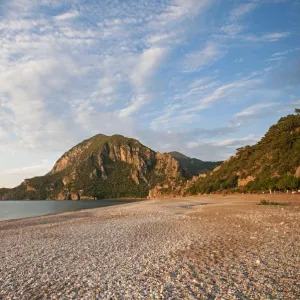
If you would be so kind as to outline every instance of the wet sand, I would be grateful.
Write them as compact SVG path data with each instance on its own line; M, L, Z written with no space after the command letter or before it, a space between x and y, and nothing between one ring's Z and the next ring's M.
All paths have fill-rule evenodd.
M156 199L110 207L11 221L0 221L0 299L300 299L300 195L236 195L234 196L205 196L189 198ZM291 203L287 206L260 206L256 204L262 199Z

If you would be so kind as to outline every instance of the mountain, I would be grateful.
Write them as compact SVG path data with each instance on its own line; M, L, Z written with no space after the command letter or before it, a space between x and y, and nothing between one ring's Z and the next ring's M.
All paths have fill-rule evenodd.
M275 190L285 191L286 190L300 189L300 110L296 108L296 114L286 116L280 119L277 124L272 126L261 140L256 144L252 146L248 146L238 149L236 154L219 166L212 172L208 175L199 177L187 190L189 194L208 193L227 190L243 192L249 192Z
M82 142L65 153L55 164L50 172L46 175L24 180L22 184L12 189L0 189L0 199L61 199L98 198L141 197L157 197L165 195L192 194L230 191L239 192L249 192L275 190L300 189L300 110L297 109L295 114L281 118L276 125L271 126L269 130L257 144L237 149L237 153L225 162L204 162L194 158L190 158L178 152L162 153L156 152L145 146L136 140L119 135L108 136L100 134Z
M173 193L179 193L179 186L187 180L189 172L183 169L178 161L169 154L156 152L145 146L136 140L119 135L108 136L100 134L82 142L63 154L61 158L57 161L50 172L44 176L35 177L30 179L26 179L20 186L12 189L0 189L0 199L72 199L93 198L148 197L149 191L152 196Z
M175 151L171 152L168 153L179 162L180 166L185 174L189 177L189 175L194 176L205 173L212 170L222 163L222 161L215 161L217 162L209 161L204 161L194 158L187 157L187 156L179 152Z
M191 159L185 155L181 153L176 151L169 152L169 154L174 158L178 160L180 160Z

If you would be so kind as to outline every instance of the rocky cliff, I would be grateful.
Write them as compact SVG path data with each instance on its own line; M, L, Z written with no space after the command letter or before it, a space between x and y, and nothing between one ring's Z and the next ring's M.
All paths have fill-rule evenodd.
M4 199L61 199L104 198L133 197L147 197L151 190L156 190L156 186L168 184L168 189L164 191L169 193L172 188L169 182L176 182L185 180L179 162L169 154L156 152L145 146L135 139L127 138L120 135L109 136L101 135L97 135L77 145L65 153L55 164L51 171L44 176L27 179L19 186L13 189L4 191L0 197Z

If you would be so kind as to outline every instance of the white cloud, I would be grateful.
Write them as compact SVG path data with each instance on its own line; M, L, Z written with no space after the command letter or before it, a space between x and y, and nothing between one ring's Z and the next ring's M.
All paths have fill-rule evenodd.
M258 3L245 3L236 8L231 11L230 16L230 21L236 21L240 19L251 12L257 7Z
M64 115L64 111L59 111L49 109L51 104L51 96L53 89L59 92L63 87L67 85L69 80L69 72L73 65L67 60L65 61L61 60L58 62L50 58L48 59L32 60L14 65L10 66L1 74L0 89L0 94L4 96L0 109L4 111L9 118L0 121L0 124L6 128L10 128L11 134L18 138L20 143L23 143L26 147L33 148L45 146L44 139L50 139L61 140L57 136L66 127L60 116ZM56 104L63 105L67 110L67 105L58 100Z
M255 1L241 4L230 12L229 20L221 28L219 34L216 35L217 37L234 39L238 39L246 41L255 42L275 42L287 37L291 35L291 32L281 32L267 33L262 35L250 34L241 34L248 26L241 24L243 18L259 7L260 5L265 4L269 2L273 3L282 2L280 1L275 1L272 0L263 2Z
M147 42L153 44L166 40L168 40L170 37L170 35L166 34L160 34L156 35L153 35L148 38Z
M135 89L139 92L143 92L145 90L145 86L144 86L146 82L149 78L155 71L161 61L166 54L168 49L164 48L151 48L143 51L143 52L138 59L137 65L135 67L132 73L131 78L133 84Z
M152 129L160 130L162 129L167 130L171 128L173 129L180 128L182 123L186 124L191 123L198 117L195 114L191 113L178 113L174 114L174 112L166 112L165 114L153 120L152 119L151 125L150 125Z
M152 34L146 39L146 43L152 46L157 46L164 47L173 45L179 42L180 40L176 35L175 33L163 33L159 34Z
M205 12L208 7L213 5L217 0L173 0L169 1L169 5L165 6L161 13L153 16L149 21L148 25L149 27L150 33L146 39L146 42L152 45L156 46L160 45L167 46L179 44L185 40L189 31L190 22L192 21L194 17L201 15Z
M245 36L245 40L256 42L275 42L279 40L287 37L291 35L291 33L289 32L277 32L273 33L269 33L259 36L253 35L249 35Z
M242 58L238 58L240 59L237 59L233 62L237 63L240 63L244 61L244 59Z
M234 99L245 93L245 91L249 91L260 84L262 83L261 79L257 78L245 78L243 79L234 81L229 83L223 84L217 87L212 89L201 97L194 103L192 107L186 109L185 112L198 111L206 109L211 106L215 102L220 101L225 99L228 101L233 98Z
M241 24L242 19L248 14L258 7L258 3L250 2L252 3L245 3L238 6L232 9L229 15L229 17L226 23L222 26L221 27L218 34L216 35L217 37L234 39L238 39L242 38L242 37L241 33L248 27L243 24Z
M239 35L238 34L242 32L245 28L245 26L243 25L232 23L230 25L230 23L221 27L221 32L225 34L226 37L235 38Z
M294 49L288 50L280 52L273 53L272 56L272 57L276 57L280 56L279 57L288 55L289 54L300 50L300 48L296 48Z
M55 18L60 21L62 21L77 17L78 15L79 17L79 12L77 11L69 11L71 12L67 12L56 16Z
M255 136L252 134L249 135L249 136L241 138L233 139L229 139L217 142L214 143L215 146L223 146L232 147L235 149L238 147L243 146L249 144L254 144L262 138L259 136Z
M299 105L300 103L300 99L298 100L296 100L291 103L294 105Z
M262 104L257 104L249 107L238 113L234 116L235 118L246 117L252 116L256 114L260 111L266 108L268 108L278 104L279 103L260 103Z
M232 126L237 126L239 127L246 124L250 124L255 120L263 120L267 118L269 118L279 113L281 107L281 103L279 102L264 102L266 103L261 103L252 105L235 114L232 118L230 122ZM290 105L285 104L285 108L287 106L291 109Z
M87 130L96 130L97 116L110 123L118 115L123 116L118 123L130 132L132 125L128 117L132 116L152 99L147 91L149 81L159 67L168 52L166 45L170 47L180 34L181 38L187 28L182 23L204 10L211 1L183 1L175 0L169 5L162 7L157 3L140 3L139 8L125 4L125 10L112 6L104 16L98 5L79 5L77 10L72 10L56 16L39 14L42 19L37 19L35 14L39 8L40 2L23 0L11 2L9 9L14 12L0 23L0 27L5 33L0 52L1 88L1 102L0 113L10 117L1 118L2 137L7 136L7 128L9 128L17 143L23 147L35 148L45 146L45 140L57 140L56 146L52 142L51 147L59 146L65 150L66 146L60 141L75 141L74 136L84 136ZM58 9L61 5L60 1L44 1L43 5ZM109 126L98 126L98 131L110 131ZM89 18L89 22L81 23L83 18L75 18L82 15ZM72 19L72 23L66 26L61 22ZM114 105L115 112L105 110ZM142 45L141 41L147 41L151 46ZM144 24L139 30L133 26ZM108 8L111 4L107 2L102 4ZM128 106L120 110L124 104L129 102ZM147 10L148 14L141 15ZM131 91L128 84L132 85Z
M262 40L273 41L277 41L283 38L285 38L291 35L291 33L289 32L275 32L277 33L272 33L266 34L261 37Z
M16 168L8 170L1 171L2 174L13 174L28 173L29 171L32 172L32 171L37 172L40 170L49 171L49 163L48 159L44 159L43 161L38 164L29 166Z
M195 82L194 82L190 85L188 87L183 93L176 94L174 97L174 100L187 99L189 100L201 97L201 96L205 95L205 93L210 91L218 86L218 83L215 81L207 82L200 80Z
M207 0L174 0L172 4L168 7L166 11L157 17L154 21L156 23L155 27L158 27L168 25L166 26L174 25L174 23L182 22L186 18L194 16L198 14L202 11L206 9L208 5L210 5L215 1Z
M5 141L8 136L8 134L6 130L4 130L4 128L0 126L0 141Z
M134 95L132 98L130 105L120 111L119 115L122 117L128 117L133 115L139 111L144 105L148 103L150 99L148 94L139 94L138 95Z
M197 148L202 144L200 142L192 141L187 143L187 148L190 149Z
M195 51L188 54L186 56L184 60L184 67L185 71L190 72L198 71L202 69L204 67L210 65L218 59L224 54L224 50L223 50L221 45L215 42L208 42L204 47L203 49L199 51Z
M14 20L0 21L0 30L22 31L26 31L31 29L35 27L43 25L43 21L38 19L34 20L30 20L18 19L16 20Z
M285 57L283 56L279 56L277 57L272 57L268 59L266 59L266 62L279 61L285 59Z

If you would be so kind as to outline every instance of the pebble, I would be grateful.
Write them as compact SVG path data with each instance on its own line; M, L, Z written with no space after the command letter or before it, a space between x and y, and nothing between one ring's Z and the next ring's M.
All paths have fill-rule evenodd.
M300 211L286 209L283 217L281 210L276 210L272 216L266 217L266 211L257 206L217 206L200 210L201 220L197 216L197 209L193 210L194 215L184 214L188 211L179 207L191 205L190 201L183 199L168 201L147 201L106 208L95 209L87 213L79 212L21 220L0 222L0 299L126 299L212 299L299 299L300 291L300 276L298 268L300 264L300 232L299 223ZM293 229L286 235L281 234L278 225L293 224ZM271 221L279 217L285 220L279 224ZM271 235L269 230L273 225L274 229ZM253 239L257 240L253 248ZM186 215L173 214L179 212ZM214 218L217 213L220 217Z

